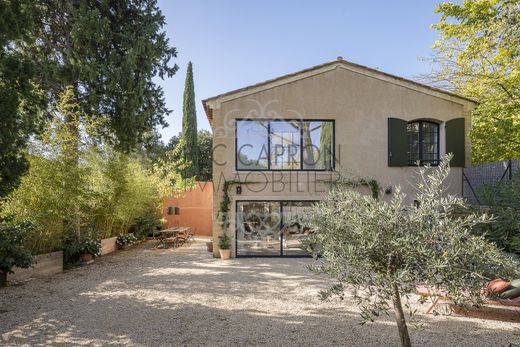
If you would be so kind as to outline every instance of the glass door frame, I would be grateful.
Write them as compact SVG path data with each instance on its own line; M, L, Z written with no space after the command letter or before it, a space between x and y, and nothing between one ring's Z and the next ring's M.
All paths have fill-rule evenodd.
M320 201L315 199L309 200L296 200L292 199L286 200L271 199L267 199L263 200L259 199L257 200L250 199L246 200L236 200L235 203L235 257L238 258L302 258L310 258L313 256L310 254L299 254L283 255L283 248L284 234L283 229L284 225L283 204L289 202L310 202L312 203ZM253 202L260 203L279 203L280 209L279 211L280 215L280 254L276 255L272 255L268 254L264 255L258 254L250 254L240 255L238 251L238 231L239 227L238 220L238 210L240 202L245 203Z

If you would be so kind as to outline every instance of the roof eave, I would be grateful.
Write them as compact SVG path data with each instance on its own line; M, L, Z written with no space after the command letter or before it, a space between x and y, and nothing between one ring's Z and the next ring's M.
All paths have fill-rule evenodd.
M338 58L337 60L332 61L292 73L281 76L261 82L247 86L201 100L208 119L211 125L213 118L213 110L208 103L219 99L237 94L250 90L263 87L269 88L270 83L271 84L316 70L332 65L341 65L348 66L368 71L377 75L384 76L407 84L411 84L417 87L426 89L434 92L439 93L477 105L478 101L461 95L409 79L388 73ZM263 90L262 88L254 92L257 92Z

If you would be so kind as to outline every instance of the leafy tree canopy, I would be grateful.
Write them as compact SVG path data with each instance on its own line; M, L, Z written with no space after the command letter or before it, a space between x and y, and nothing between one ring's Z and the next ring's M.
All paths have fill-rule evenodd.
M437 6L436 12L441 14L440 22L432 26L440 33L440 38L434 45L435 56L434 61L440 68L434 75L435 79L459 93L478 100L480 103L474 112L472 130L473 161L477 163L491 161L520 158L520 2L516 0L464 0L462 4L442 3Z
M197 177L199 181L211 181L213 176L212 177L213 167L213 137L212 133L206 130L199 130L197 139L198 143L198 152L199 156L198 165L198 170Z
M120 149L127 151L135 148L154 127L167 125L163 116L169 112L166 108L162 89L153 81L154 77L173 76L178 66L169 64L172 57L176 57L176 49L170 45L162 28L165 24L165 20L155 0L93 0L81 1L54 0L50 1L38 1L37 11L33 12L37 23L32 34L35 40L27 42L22 51L38 64L38 81L55 101L66 85L72 85L82 112L85 116L104 120L101 132L103 138Z
M42 119L40 110L45 107L45 98L34 82L35 68L34 63L17 49L21 42L31 40L30 35L34 27L34 23L31 14L33 7L31 1L0 1L0 103L2 107L0 115L0 198L4 197L18 185L21 176L27 171L28 163L23 153L30 135L38 131Z
M198 168L196 176L199 181L212 181L213 149L213 138L212 133L206 130L199 130L197 136L198 158ZM166 151L174 151L169 154L174 161L181 161L183 147L179 145L183 134L179 134L172 137L166 146Z
M79 1L57 0L7 0L0 2L0 101L2 108L0 119L0 197L5 196L17 186L21 175L26 172L28 164L23 152L31 135L40 133L43 110L49 116L54 116L54 105L59 102L60 95L69 86L73 88L74 98L79 106L83 124L86 118L96 121L98 125L97 140L105 141L121 150L130 151L145 141L153 141L156 127L167 125L164 116L170 112L166 108L162 89L153 81L154 77L171 77L178 68L169 62L177 54L162 31L165 21L156 0L93 0Z

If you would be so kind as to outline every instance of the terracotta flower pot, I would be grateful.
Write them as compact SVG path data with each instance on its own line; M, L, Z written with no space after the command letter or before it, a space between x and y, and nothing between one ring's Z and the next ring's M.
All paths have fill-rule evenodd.
M86 264L89 264L93 262L94 260L94 259L93 255L89 253L86 253L81 255L81 261Z
M502 279L498 278L493 280L488 283L487 288L491 293L501 293L503 292L510 287L511 283L507 282Z
M226 260L230 259L231 255L231 250L229 249L219 249L220 257L222 260Z
M209 252L213 252L213 242L211 241L207 242L206 241L207 251Z

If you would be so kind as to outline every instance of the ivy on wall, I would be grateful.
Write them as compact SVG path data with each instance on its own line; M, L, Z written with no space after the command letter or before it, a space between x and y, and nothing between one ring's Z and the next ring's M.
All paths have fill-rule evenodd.
M377 200L379 199L380 192L382 189L378 181L371 177L346 177L341 176L337 180L333 181L327 180L321 181L333 185L341 185L353 188L358 188L356 187L364 186L370 189L372 197Z
M373 198L377 200L379 199L379 194L381 190L381 188L377 180L374 179L370 177L358 177L351 179L344 182L341 182L348 186L355 188L360 186L364 186L368 187L371 191L372 195Z
M220 205L219 211L221 219L220 224L224 234L225 234L229 226L229 220L228 216L231 202L231 199L229 195L229 188L234 184L238 182L236 181L226 181L224 182L223 191L223 196ZM239 180L238 183L240 183Z
M231 202L231 198L229 194L229 188L235 184L249 184L260 183L258 182L248 182L237 180L231 180L229 181L225 181L223 187L223 196L219 208L219 212L221 220L220 219L220 224L224 234L226 234L227 230L229 227L229 218L228 218Z

